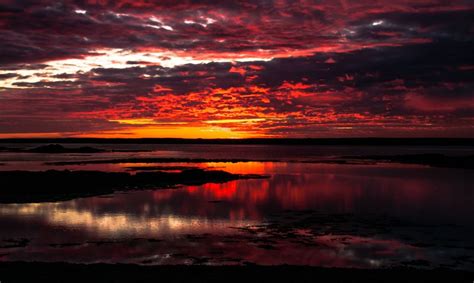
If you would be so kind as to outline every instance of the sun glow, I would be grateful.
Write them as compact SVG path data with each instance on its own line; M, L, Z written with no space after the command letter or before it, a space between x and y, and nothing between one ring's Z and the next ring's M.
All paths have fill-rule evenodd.
M205 121L205 123L210 124L221 124L240 123L252 123L266 121L266 119L262 118L252 118L250 119L229 119L215 120L211 120Z
M139 118L137 119L125 119L111 120L108 121L112 122L118 122L119 124L138 125L185 125L189 123L185 122L161 122L151 118Z
M193 139L200 138L224 138L237 139L254 137L254 134L243 131L236 131L229 128L216 126L203 126L195 125L197 126L185 125L145 125L135 124L140 126L115 130L95 132L75 135L78 137L110 138L177 138L175 137L184 138L189 138Z

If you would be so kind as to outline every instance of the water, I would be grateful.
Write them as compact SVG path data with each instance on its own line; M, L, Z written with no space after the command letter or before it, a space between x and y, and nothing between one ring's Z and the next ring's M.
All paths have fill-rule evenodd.
M63 202L23 204L0 204L0 261L60 261L90 263L98 262L152 264L245 264L249 262L260 264L298 264L335 267L378 268L396 266L409 266L423 268L445 267L474 270L474 196L472 171L397 164L355 165L321 164L300 162L323 156L361 154L421 152L415 148L406 147L376 148L252 146L158 145L148 147L152 152L47 155L1 153L2 170L78 169L133 172L130 166L156 166L156 164L99 164L56 166L44 166L44 161L87 160L132 157L156 157L278 159L279 162L258 161L233 163L219 162L166 164L166 166L194 166L223 170L234 173L266 174L270 178L231 181L227 183L130 192L118 192L111 195L77 199ZM424 152L464 154L473 150L468 148L424 148ZM101 148L117 146L95 145Z

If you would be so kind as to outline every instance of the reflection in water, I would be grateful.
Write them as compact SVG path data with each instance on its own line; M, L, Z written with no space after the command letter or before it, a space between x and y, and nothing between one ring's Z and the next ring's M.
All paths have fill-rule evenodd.
M200 217L181 217L173 215L163 215L156 217L145 217L137 215L114 213L97 214L92 211L74 209L73 206L69 207L54 203L48 203L44 204L6 205L0 208L0 214L7 215L34 217L45 220L50 225L66 227L73 229L83 229L88 232L107 237L112 238L127 236L135 236L133 237L156 235L154 236L176 235L192 233L201 233L210 232L234 225L251 225L255 223L248 221L232 221L216 219L212 220Z
M450 262L445 259L467 252L471 257L472 251L455 248L447 249L454 237L460 247L473 246L472 233L452 233L444 225L456 225L472 232L474 216L474 193L470 187L474 177L464 170L439 169L417 166L383 165L377 166L333 165L294 163L251 162L247 163L207 163L199 166L220 167L228 172L270 174L270 179L241 180L220 184L210 184L173 189L140 191L54 203L0 205L0 227L8 227L0 232L0 260L62 260L78 262L134 262L148 264L202 263L217 264L233 264L250 261L262 264L306 264L326 266L375 267L395 265L405 262L433 262L439 266ZM343 223L324 228L327 223L310 223L306 215L296 213L285 216L277 221L283 222L289 219L303 225L277 230L267 229L265 225L276 214L287 211L309 211L327 214L383 215L397 218L402 223L408 221L412 224L437 225L437 233L427 233L390 226L388 231L371 232L374 228L365 222L355 228ZM24 247L8 246L8 240L23 238L31 241ZM430 246L415 241L435 241L428 236L436 234L436 242ZM237 229L255 226L259 229Z

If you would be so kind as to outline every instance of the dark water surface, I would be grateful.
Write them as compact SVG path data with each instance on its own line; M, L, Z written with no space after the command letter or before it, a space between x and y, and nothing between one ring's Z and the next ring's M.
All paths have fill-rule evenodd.
M91 263L100 262L154 264L297 264L340 267L367 267L414 266L422 268L445 267L474 270L474 175L471 170L431 168L426 166L392 164L360 165L317 164L300 162L319 156L356 154L421 153L417 148L380 148L249 146L159 145L151 152L134 153L66 154L51 155L26 153L22 154L0 153L1 170L88 169L111 171L128 171L130 166L154 166L158 164L105 164L62 166L44 166L43 161L86 160L132 157L231 158L277 159L281 162L243 162L237 163L211 162L190 165L208 168L215 168L234 173L266 174L268 179L239 180L225 183L131 192L52 203L0 204L0 261L58 261ZM437 152L458 154L473 153L470 148L423 148L427 152ZM165 166L191 166L177 163Z

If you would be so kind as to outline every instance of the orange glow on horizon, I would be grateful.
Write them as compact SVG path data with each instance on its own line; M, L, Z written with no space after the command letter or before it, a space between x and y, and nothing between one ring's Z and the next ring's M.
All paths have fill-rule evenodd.
M0 139L3 138L173 138L196 139L200 138L207 139L223 138L224 139L240 139L260 137L268 137L270 136L250 132L231 130L233 129L217 126L184 126L179 123L175 125L171 123L163 125L150 125L142 124L138 121L135 123L129 123L129 125L138 126L127 128L90 132L61 132L29 133L0 133Z
M104 131L74 135L76 137L107 138L187 138L191 139L200 138L208 139L219 138L223 138L234 139L255 137L257 135L243 131L237 131L222 127L212 126L168 126L150 125L148 126L129 128L121 130L109 131Z

